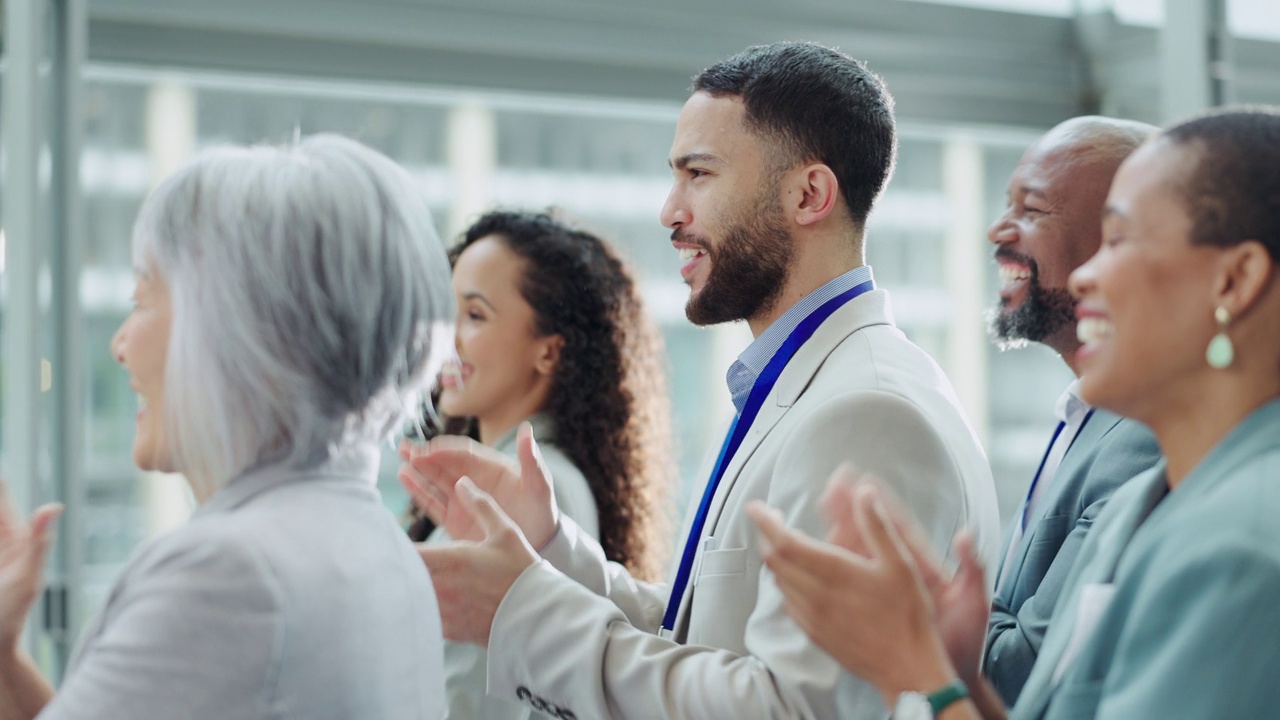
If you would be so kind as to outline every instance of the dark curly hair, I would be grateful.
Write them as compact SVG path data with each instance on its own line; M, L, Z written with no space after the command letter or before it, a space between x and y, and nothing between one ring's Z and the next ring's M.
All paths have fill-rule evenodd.
M674 474L670 443L670 409L662 363L664 355L661 337L646 312L628 267L598 236L573 227L549 213L498 211L486 214L465 231L462 240L448 254L453 264L470 245L486 237L498 238L524 262L520 291L535 313L535 332L541 336L557 334L564 339L543 412L554 422L556 445L583 474L592 492L597 507L601 545L607 558L625 565L635 577L656 582L664 571L669 530L669 491ZM474 424L448 418L449 430L474 436Z

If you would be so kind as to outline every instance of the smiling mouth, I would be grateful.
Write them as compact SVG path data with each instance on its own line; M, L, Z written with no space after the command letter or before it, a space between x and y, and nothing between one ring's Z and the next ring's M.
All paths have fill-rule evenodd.
M1008 264L1001 263L999 267L998 274L1003 287L1011 287L1029 281L1032 276L1032 272L1030 268L1024 265Z
M1077 339L1085 346L1098 344L1111 338L1114 332L1114 326L1112 322L1104 318L1098 317L1085 317L1078 320L1076 326Z
M472 371L471 366L460 362L454 361L446 364L441 371L439 381L441 388L446 389L457 389L463 387L465 381L470 375Z
M706 250L699 248L684 247L679 249L679 256L682 262L687 262L706 255Z

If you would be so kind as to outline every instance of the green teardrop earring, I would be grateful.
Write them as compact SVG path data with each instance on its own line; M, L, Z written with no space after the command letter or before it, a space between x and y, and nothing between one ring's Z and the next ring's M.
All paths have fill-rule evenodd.
M1219 331L1211 340L1207 348L1205 357L1209 366L1214 369L1221 370L1230 366L1234 359L1234 346L1226 331L1231 319L1228 310L1220 305L1215 311L1215 319L1219 326Z

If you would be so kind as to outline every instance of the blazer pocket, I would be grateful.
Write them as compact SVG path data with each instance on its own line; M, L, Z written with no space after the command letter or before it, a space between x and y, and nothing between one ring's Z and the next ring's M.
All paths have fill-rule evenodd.
M755 574L748 572L746 548L705 551L694 583L695 587L690 608L689 644L717 647L742 655L747 654L744 635L747 622L756 604Z
M1067 515L1057 515L1042 518L1036 525L1031 543L1034 546L1047 545L1059 546L1063 543L1073 524L1073 518Z
M698 578L719 575L741 574L745 571L746 550L742 548L707 551L702 554Z

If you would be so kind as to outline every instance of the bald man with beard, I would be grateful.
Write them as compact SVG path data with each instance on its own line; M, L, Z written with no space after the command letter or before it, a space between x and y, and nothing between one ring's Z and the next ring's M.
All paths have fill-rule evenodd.
M988 230L1002 283L998 306L991 311L989 330L1002 350L1037 342L1055 350L1078 377L1065 390L1055 409L1059 421L1009 533L998 572L981 669L1010 707L1014 704L1034 664L1060 592L1087 532L1110 495L1124 482L1154 465L1161 455L1155 438L1145 426L1099 409L1090 408L1079 397L1075 303L1066 287L1070 273L1097 252L1101 242L1101 214L1115 170L1156 128L1144 124L1101 117L1079 117L1056 126L1026 151L1010 179L1006 210Z

